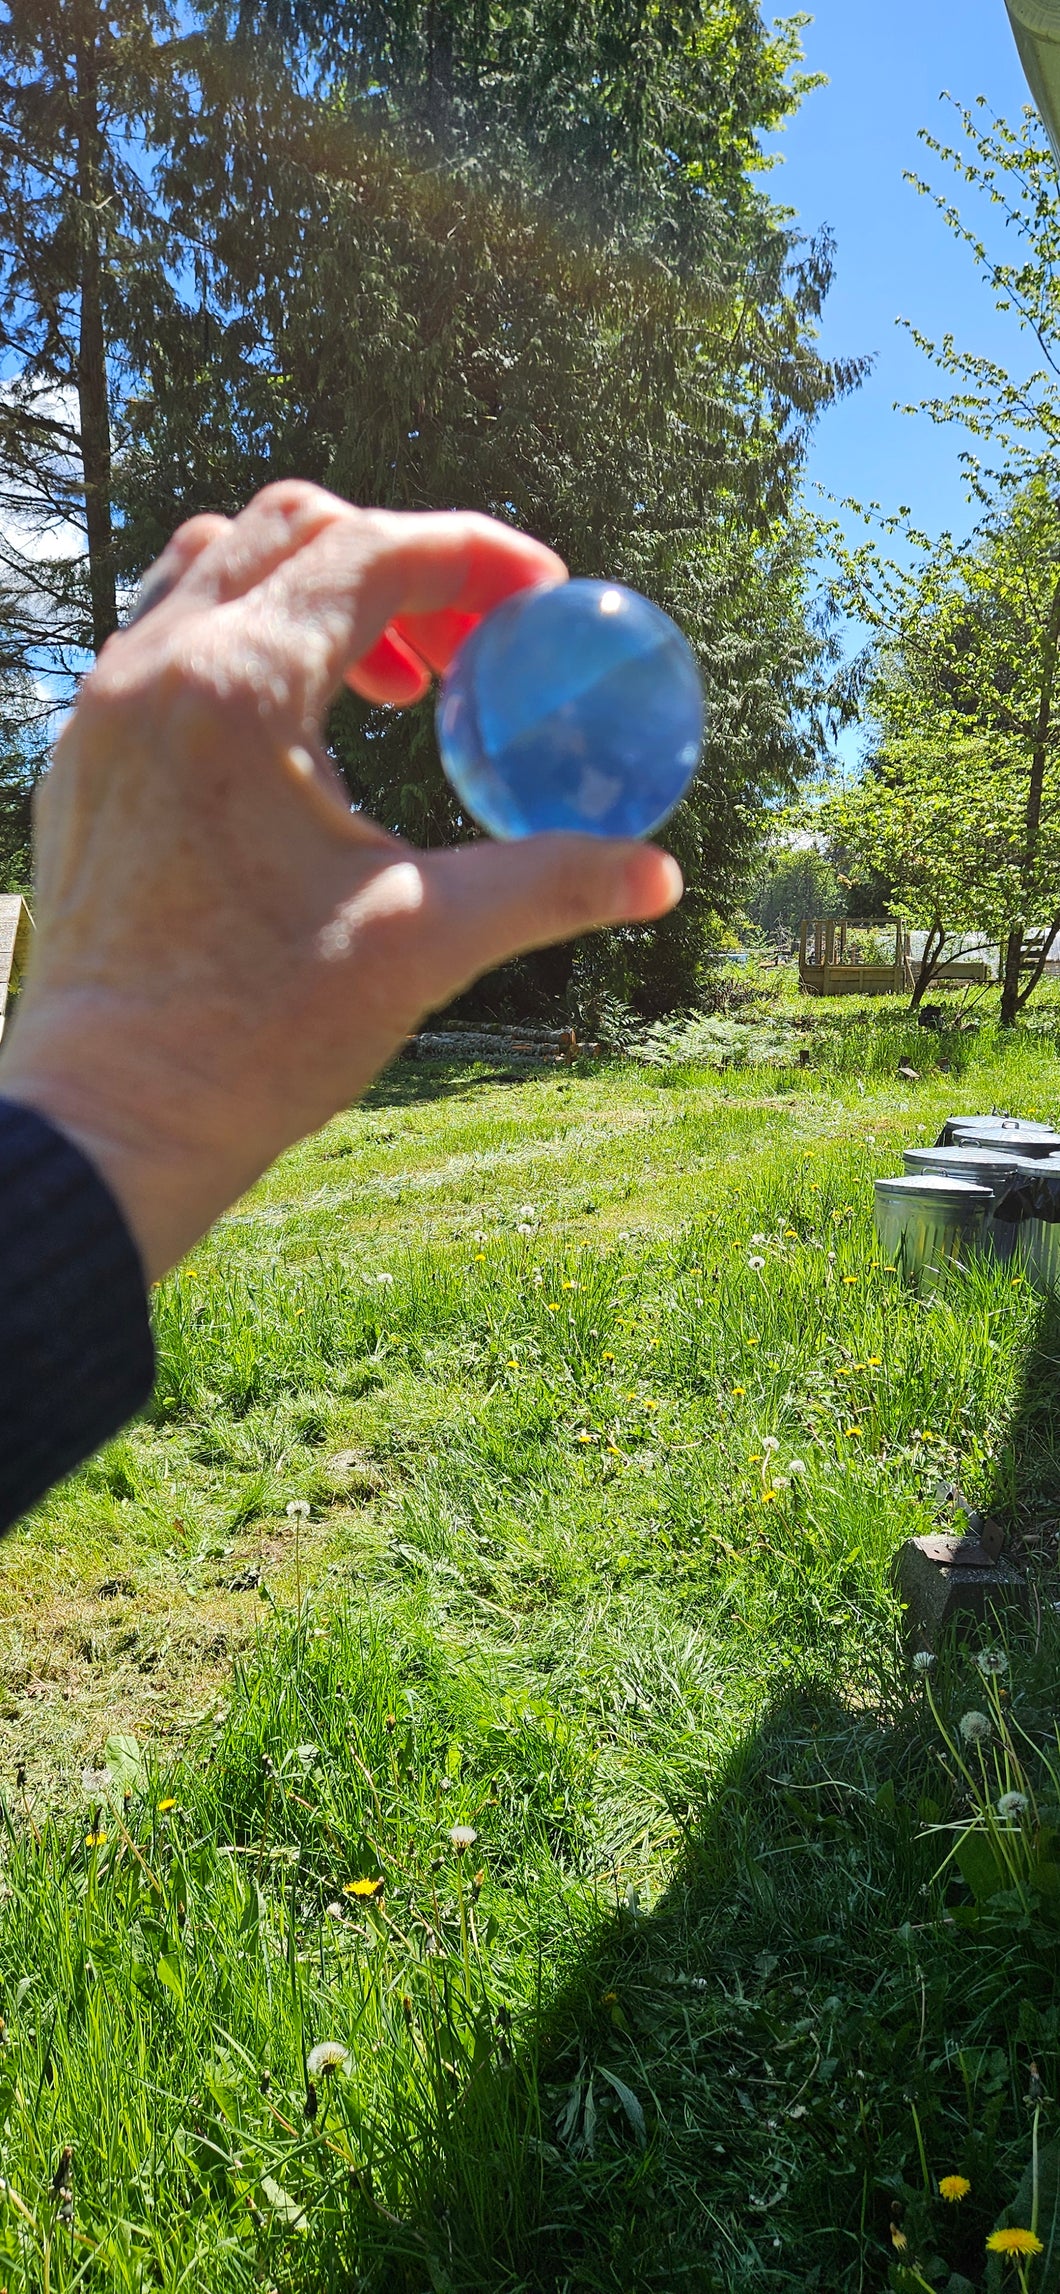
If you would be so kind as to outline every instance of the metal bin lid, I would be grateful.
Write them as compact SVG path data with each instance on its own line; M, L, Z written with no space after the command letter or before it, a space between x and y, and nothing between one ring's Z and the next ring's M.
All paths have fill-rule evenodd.
M957 1177L966 1176L974 1181L979 1173L986 1175L987 1183L995 1183L1031 1170L1041 1171L1044 1159L1020 1155L1013 1150L963 1143L948 1147L910 1148L903 1151L906 1173L933 1173Z
M1020 1143L1038 1141L1055 1141L1060 1150L1060 1135L1054 1126L1025 1119L984 1115L949 1118L946 1128L952 1135L951 1144L969 1143L970 1139L999 1142L1006 1138L1019 1139Z
M908 1174L879 1178L875 1182L876 1194L903 1200L917 1199L939 1204L952 1200L956 1206L963 1202L970 1207L991 1202L993 1198L992 1188L966 1180L933 1173Z

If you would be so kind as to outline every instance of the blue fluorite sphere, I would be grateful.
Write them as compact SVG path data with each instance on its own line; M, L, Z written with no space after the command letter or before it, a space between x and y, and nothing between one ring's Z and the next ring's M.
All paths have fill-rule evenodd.
M437 706L438 741L444 769L462 807L494 837L510 840L546 831L576 831L603 836L644 836L659 826L680 800L696 769L703 735L704 699L697 665L682 632L666 614L639 594L615 583L581 579L517 592L483 618L459 649L441 685Z

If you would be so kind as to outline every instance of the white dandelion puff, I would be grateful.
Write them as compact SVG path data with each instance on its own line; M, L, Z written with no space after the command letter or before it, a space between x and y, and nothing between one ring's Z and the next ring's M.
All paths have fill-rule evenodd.
M918 1650L914 1655L912 1661L913 1670L924 1675L933 1668L936 1662L935 1654L926 1650Z
M1018 1791L1011 1791L1002 1795L997 1802L997 1815L1005 1821L1021 1818L1028 1812L1029 1801L1026 1795Z
M286 1514L288 1519L308 1519L310 1514L310 1506L307 1500L302 1499L289 1502L286 1507Z
M998 1678L1003 1676L1009 1671L1009 1658L1003 1649L989 1649L978 1652L975 1659L976 1664L984 1678Z
M751 1254L747 1262L750 1269L757 1271L762 1270L766 1263L764 1258L759 1255Z
M988 1715L976 1710L970 1710L961 1717L959 1724L959 1731L963 1741L967 1744L981 1744L990 1740L993 1732L991 1720Z
M309 2078L314 2079L322 2075L331 2077L338 2071L345 2071L350 2063L350 2052L342 2043L332 2039L319 2042L309 2052L306 2066Z
M458 1855L465 1853L476 1841L478 1836L476 1830L468 1825L457 1824L450 1828L448 1836L453 1847Z

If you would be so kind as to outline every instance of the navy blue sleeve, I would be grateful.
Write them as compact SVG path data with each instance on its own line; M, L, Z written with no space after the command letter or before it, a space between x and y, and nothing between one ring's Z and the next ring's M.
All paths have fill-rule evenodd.
M118 1205L88 1159L49 1121L14 1103L0 1099L0 1530L7 1528L53 1483L77 1466L145 1403L153 1383L154 1359L144 1276L137 1251Z

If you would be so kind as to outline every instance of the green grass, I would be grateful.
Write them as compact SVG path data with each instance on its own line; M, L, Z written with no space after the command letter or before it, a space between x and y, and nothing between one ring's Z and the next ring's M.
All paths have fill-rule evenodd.
M9 2288L371 2290L386 2294L832 2290L988 2284L984 2241L1039 2151L1049 2161L1060 2062L1047 1753L1055 1742L1056 1316L1022 1285L985 1270L918 1301L877 1261L870 1182L955 1107L1057 1113L1060 1071L1049 1004L1035 1035L931 1038L895 1013L811 1013L811 1065L631 1065L501 1084L477 1072L394 1070L365 1104L287 1158L156 1296L159 1378L151 1412L25 1523L0 1558L7 1842L0 1870L0 2255ZM955 1477L1025 1542L1040 1593L1033 1623L1016 1630L995 1734L1014 1726L1040 1806L1039 1846L1018 1874L946 1858L1006 1779L1004 1748L968 1770L953 1724L988 1695L969 1648L945 1652L930 1683L945 1735L904 1655L888 1569L902 1538L934 1524L938 1486ZM927 2196L924 2180L962 2172L973 2188L958 2207ZM332 2039L349 2052L340 2069L309 2074L311 2048Z

